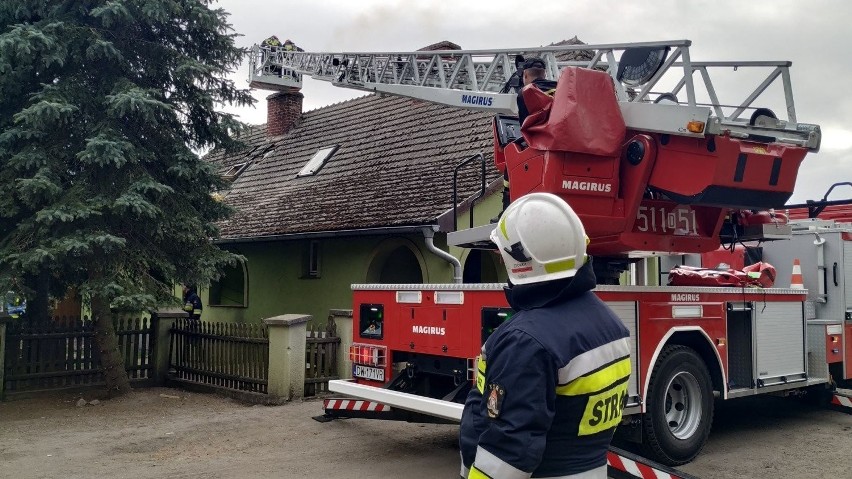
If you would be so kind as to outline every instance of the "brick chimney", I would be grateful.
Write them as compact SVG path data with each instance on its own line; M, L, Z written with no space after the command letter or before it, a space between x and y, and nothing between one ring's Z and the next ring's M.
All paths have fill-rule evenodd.
M298 122L302 113L303 94L297 90L291 91L278 92L267 97L267 136L280 136L285 134L291 130Z

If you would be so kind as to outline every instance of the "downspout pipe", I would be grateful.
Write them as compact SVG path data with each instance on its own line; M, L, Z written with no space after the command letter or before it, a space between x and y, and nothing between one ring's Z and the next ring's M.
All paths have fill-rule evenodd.
M432 252L452 265L454 269L454 283L458 284L462 283L462 269L461 262L455 257L447 252L442 250L435 246L434 241L434 228L428 227L422 230L427 248Z

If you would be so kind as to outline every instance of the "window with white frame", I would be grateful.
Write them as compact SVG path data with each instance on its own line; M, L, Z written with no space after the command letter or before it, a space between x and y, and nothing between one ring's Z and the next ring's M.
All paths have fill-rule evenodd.
M297 177L302 177L315 175L325 164L338 149L340 145L335 145L319 149L300 171L297 175Z
M250 162L243 162L234 165L225 172L221 177L227 181L233 181L248 168Z

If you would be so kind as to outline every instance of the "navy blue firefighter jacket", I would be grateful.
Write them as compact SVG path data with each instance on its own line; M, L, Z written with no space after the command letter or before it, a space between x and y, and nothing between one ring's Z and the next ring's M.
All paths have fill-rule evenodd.
M527 285L514 285L506 289L509 304L517 312L487 339L478 362L476 384L466 400L460 429L461 475L470 479L493 478L563 477L595 470L605 471L607 450L627 399L627 390L630 371L629 332L615 313L590 291L596 286L590 260L571 278Z

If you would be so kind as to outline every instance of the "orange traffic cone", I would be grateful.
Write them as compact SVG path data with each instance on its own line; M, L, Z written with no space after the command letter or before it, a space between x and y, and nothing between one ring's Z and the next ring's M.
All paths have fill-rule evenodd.
M795 258L793 264L790 289L805 289L804 287L802 273L801 269L800 260L797 258Z

